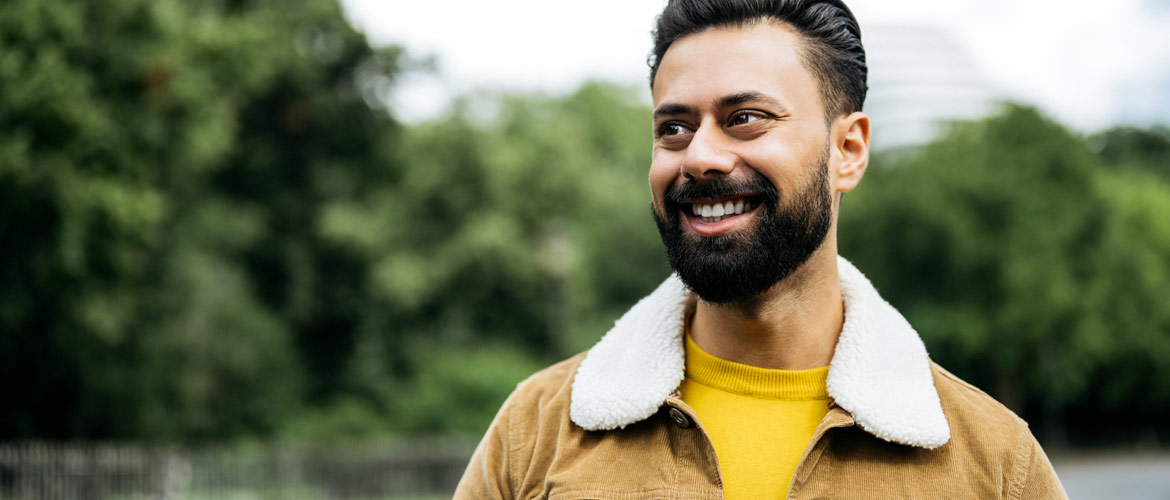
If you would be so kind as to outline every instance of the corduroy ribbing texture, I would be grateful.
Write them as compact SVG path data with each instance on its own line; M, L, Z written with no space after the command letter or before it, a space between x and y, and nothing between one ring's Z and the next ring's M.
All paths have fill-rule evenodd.
M723 500L724 492L715 451L696 413L678 398L668 397L656 413L644 420L616 430L589 431L569 421L570 385L582 355L549 368L520 385L506 402L477 449L454 495L456 500L547 498L551 500L594 499L651 500ZM833 407L819 425L799 462L787 499L903 499L910 498L1067 499L1048 460L1023 422L989 397L934 365L933 378L953 429L951 442L932 450L884 441L857 426L852 417L840 407Z

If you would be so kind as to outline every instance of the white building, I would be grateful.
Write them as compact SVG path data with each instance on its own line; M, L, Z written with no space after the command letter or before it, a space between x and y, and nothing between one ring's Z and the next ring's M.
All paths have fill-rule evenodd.
M996 111L1003 97L963 48L944 30L930 27L871 25L864 29L862 35L867 54L869 90L863 109L870 115L873 133L871 139L872 147L876 151L916 146L929 142L953 122L980 119Z

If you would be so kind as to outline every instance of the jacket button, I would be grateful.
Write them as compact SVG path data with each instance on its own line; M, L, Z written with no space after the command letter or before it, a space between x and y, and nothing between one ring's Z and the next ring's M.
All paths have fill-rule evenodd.
M691 420L686 414L677 408L671 407L669 411L670 417L678 427L685 429L691 427Z

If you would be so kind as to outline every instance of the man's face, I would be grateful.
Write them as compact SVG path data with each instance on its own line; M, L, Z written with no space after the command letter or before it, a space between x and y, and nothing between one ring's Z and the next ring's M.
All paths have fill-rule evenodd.
M672 266L688 286L707 302L724 303L760 294L802 265L824 240L833 220L829 165L829 132L816 81L801 62L801 39L787 27L769 21L747 27L712 29L677 39L663 56L653 87L655 141L650 176L654 214Z

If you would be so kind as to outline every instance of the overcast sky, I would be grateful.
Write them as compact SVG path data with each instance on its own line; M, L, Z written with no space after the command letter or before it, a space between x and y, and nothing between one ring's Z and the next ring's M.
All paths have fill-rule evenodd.
M1170 2L1163 0L849 0L864 32L869 25L923 25L944 28L970 54L990 80L1012 98L1038 105L1064 122L1087 132L1119 123L1170 123L1170 34ZM377 45L404 45L412 56L436 56L440 72L434 77L411 77L401 82L394 96L394 111L404 119L415 120L439 114L453 94L480 88L505 88L566 92L588 77L642 85L646 78L645 58L651 44L649 33L663 0L591 0L583 3L552 0L450 0L439 2L404 0L343 0L350 20Z

